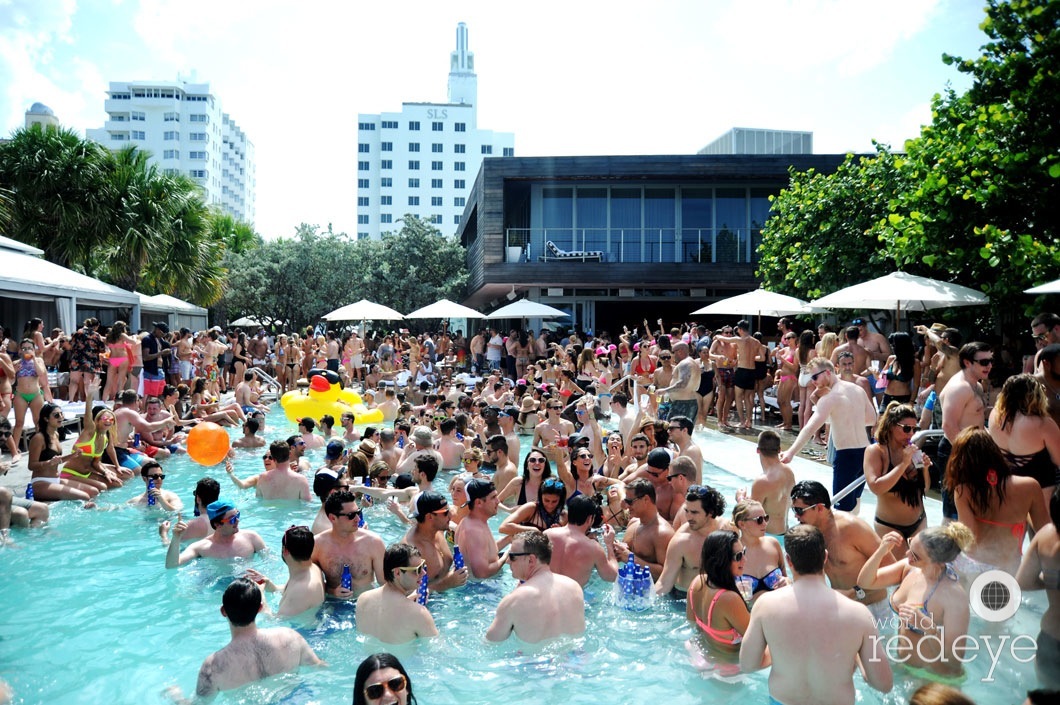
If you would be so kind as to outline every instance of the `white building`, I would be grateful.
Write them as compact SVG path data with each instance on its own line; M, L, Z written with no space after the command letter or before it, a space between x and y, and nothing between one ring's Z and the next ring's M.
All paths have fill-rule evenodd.
M40 125L44 128L50 126L59 127L60 123L51 108L39 102L35 102L25 113L25 126L27 129L34 125Z
M253 145L234 120L221 110L220 102L210 91L209 83L178 82L154 81L111 82L105 104L108 117L104 127L86 131L87 136L113 150L132 145L151 153L153 162L167 173L188 175L204 189L206 203L244 222L253 223L255 215L255 166Z
M813 153L813 133L806 131L793 131L737 127L728 131L698 151L699 155L801 155Z
M514 134L477 128L477 79L474 69L474 54L468 50L468 33L465 23L458 23L456 49L451 54L447 103L404 102L400 113L358 114L357 215L357 237L378 239L383 232L400 229L399 220L406 214L414 214L432 223L444 233L455 233L463 212L467 195L484 158L514 156Z

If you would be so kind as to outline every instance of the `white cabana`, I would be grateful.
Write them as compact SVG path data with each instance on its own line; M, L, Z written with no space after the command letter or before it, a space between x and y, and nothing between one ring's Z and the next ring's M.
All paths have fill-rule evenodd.
M182 327L186 327L193 331L205 330L208 326L208 314L207 309L165 294L153 295L138 294L141 302L141 314L140 327L149 330L154 322L163 321L167 323L171 330L178 330Z
M11 306L4 306L5 314L10 319L3 322L13 329L20 328L24 320L37 315L45 320L46 328L56 324L66 332L74 332L80 325L78 309L92 310L113 309L118 319L118 311L126 311L130 321L140 321L140 297L136 294L58 265L40 257L43 252L36 248L0 235L0 297L15 300ZM30 311L56 312L51 316L35 314L19 316L15 313L7 313L21 308Z

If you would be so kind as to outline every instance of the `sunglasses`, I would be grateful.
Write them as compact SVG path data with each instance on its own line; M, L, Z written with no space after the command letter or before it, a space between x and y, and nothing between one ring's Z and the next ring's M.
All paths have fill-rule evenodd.
M230 517L225 518L222 523L226 522L232 525L234 525L240 521L241 514L238 510L235 514Z
M992 366L993 362L993 358L988 358L984 359L979 359L973 360L978 364L983 367Z
M591 453L585 454L587 453L580 453L576 455L577 460L578 459L592 459L593 455Z
M425 560L421 560L420 564L413 566L397 567L394 569L404 572L409 572L422 573L427 571L427 564Z
M811 380L816 381L818 377L828 372L830 370L824 369L812 374L811 375Z
M562 410L563 406L555 406L549 405L547 408L550 410Z
M364 693L367 699L374 700L381 698L387 689L392 693L397 693L405 690L407 683L405 676L400 675L386 681L365 686Z
M51 414L51 418L60 418L58 419L64 418L64 414L60 411L57 411Z
M896 427L899 428L906 433L912 433L917 430L917 426L910 424L896 424Z
M353 511L344 513L342 512L337 513L336 516L341 517L345 517L349 520L354 520L360 517L363 511L358 509Z
M146 477L150 480L163 480L167 477L166 476L165 474L151 474Z
M907 539L907 551L908 555L913 561L918 562L922 561L922 558L911 549L911 539Z
M1047 339L1048 335L1047 333L1039 333L1041 334L1036 334L1032 335L1033 339L1037 341L1043 341Z
M623 498L622 503L626 505L630 505L630 506L642 497L635 497L631 499L627 497L628 498Z
M820 502L806 507L796 507L792 506L791 508L796 517L801 517L805 512L818 506L819 506Z
M733 555L732 562L739 562L743 560L746 554L746 550L742 550L737 552Z
M537 457L531 457L527 459L527 463L532 464L543 464L547 461L543 458Z
M473 457L463 457L461 461L466 463L470 462L479 462L477 458Z
M770 518L768 514L764 515L755 517L748 517L742 520L743 521L753 522L759 525L767 524Z
M530 552L519 552L509 551L508 555L509 559L517 558L518 557L532 555Z
M674 479L674 478L684 476L680 473L672 473L674 474L669 474L665 477L668 481Z
M272 454L264 454L262 457L263 461L268 461L273 460L273 456L270 455Z
M665 356L660 356L659 359L662 360L668 360L672 359L672 356L667 355Z

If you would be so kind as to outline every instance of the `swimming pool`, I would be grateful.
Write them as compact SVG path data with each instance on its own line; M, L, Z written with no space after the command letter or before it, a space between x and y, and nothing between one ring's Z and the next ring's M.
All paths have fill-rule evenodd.
M281 583L287 574L279 555L280 536L291 523L312 524L318 505L261 503L251 490L239 491L219 467L208 472L183 457L165 462L166 488L177 492L189 508L194 483L206 473L216 478L242 511L242 527L260 532L273 551L245 564L201 560L174 572L164 570L164 550L157 536L158 516L120 505L143 490L140 482L104 495L103 505L120 507L105 513L83 511L71 504L54 506L51 526L43 531L16 533L20 548L0 551L0 675L14 687L17 703L169 703L163 692L174 684L191 695L202 658L229 642L229 629L219 610L222 591L249 564ZM432 597L428 605L442 635L436 640L389 648L357 634L351 605L328 602L315 620L295 625L330 667L282 676L220 696L218 703L349 703L356 667L365 655L385 649L397 654L411 674L418 699L425 705L452 703L599 703L603 698L618 703L663 696L672 705L718 701L764 702L768 698L764 671L734 684L708 677L691 667L683 643L694 633L684 618L684 604L662 599L647 613L628 613L611 605L611 586L594 578L587 589L587 630L585 636L533 647L513 640L494 646L483 639L497 603L515 584L506 568L501 577ZM753 445L712 431L695 434L712 466L704 477L729 498L759 472ZM991 683L979 682L989 669L986 660L972 661L963 691L982 705L1016 702L1035 684L1033 663L1023 664L1003 657ZM905 703L919 682L897 671L895 690L883 698L858 680L861 703ZM1043 594L1033 594L1006 627L1016 633L1035 635L1044 605ZM404 528L381 504L366 509L367 524L389 544L404 534ZM234 465L241 478L260 471L262 449L241 451ZM797 477L830 483L830 469L801 459L795 462ZM278 409L269 414L266 438L282 438L295 431ZM931 501L927 510L932 524L939 523L940 506ZM862 516L871 516L871 495L866 492ZM987 625L973 617L972 634L981 633ZM443 490L448 478L440 475L435 484ZM259 626L269 626L271 620L259 617ZM268 596L274 608L278 595Z

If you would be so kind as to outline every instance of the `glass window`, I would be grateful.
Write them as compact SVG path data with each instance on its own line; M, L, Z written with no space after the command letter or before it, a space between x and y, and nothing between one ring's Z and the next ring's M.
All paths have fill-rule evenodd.
M747 202L745 188L718 188L716 192L716 214L715 219L717 246L717 253L716 257L718 262L746 262L746 245L749 234L747 228Z
M381 126L382 129L398 129L398 121L382 121Z
M392 204L392 196L385 195L380 197L380 204L388 206Z
M431 184L431 188L436 189L443 188L443 179L432 179Z
M464 189L465 187L465 180L463 179L458 179L454 180L454 188L457 189Z
M457 122L459 123L455 123L454 131L458 132L465 132L466 130L466 124L462 122Z
M481 148L481 153L484 155L488 155L492 154L492 146L490 145L482 145Z
M382 177L380 183L381 187L385 188L392 187L392 177Z
M358 188L369 188L369 179L358 179Z
M393 167L393 161L388 159L386 160L381 160L380 164L382 170L391 170Z
M676 215L675 208L676 202L674 189L645 189L645 256L648 262L674 262L675 224Z
M612 261L621 262L640 261L641 219L642 202L640 188L612 188L611 193L611 232L610 253Z
M576 192L576 249L585 250L607 250L607 188L578 188Z
M443 170L443 162L441 161L432 161L432 170L439 171L439 170Z
M442 197L438 196L431 196L431 203L432 207L437 207L443 205L442 201L443 201Z
M419 206L419 196L408 196L408 206Z
M420 144L418 143L409 143L408 150L408 151L413 152L419 152L420 150Z
M419 188L420 184L420 180L417 178L408 178L408 188Z
M682 193L682 234L681 232L683 262L712 262L712 221L713 201L711 188L683 188Z
M440 132L444 130L444 126L443 122L434 121L436 122L432 122L432 131Z
M360 225L365 224L369 224L369 216L366 214L361 214L357 216L359 226Z
M370 153L370 145L366 143L358 143L358 153Z
M419 170L420 164L418 160L409 160L408 165L408 170Z
M560 229L567 231L561 235L569 240L569 233L573 223L573 190L569 188L543 188L542 193L542 224L545 229ZM573 249L569 246L564 247L560 249Z
M360 207L365 207L369 206L369 198L365 196L359 196L358 198L357 205Z
M503 148L503 156L506 157L510 157L514 156L514 148L509 148L505 147L507 148Z
M380 223L392 223L392 214L381 214L380 219Z
M465 171L465 162L459 161L458 161L454 163L454 167L455 171Z
M381 142L381 151L386 152L393 151L393 142Z
M442 143L432 143L432 153L442 153L444 146Z
M419 131L420 127L420 125L419 121L410 121L409 124L409 130L412 131Z
M455 144L454 147L454 152L460 154L465 153L466 148L466 144Z
M454 207L464 207L466 203L465 197L454 197Z
M370 163L367 161L358 161L358 171L366 171L370 170Z

